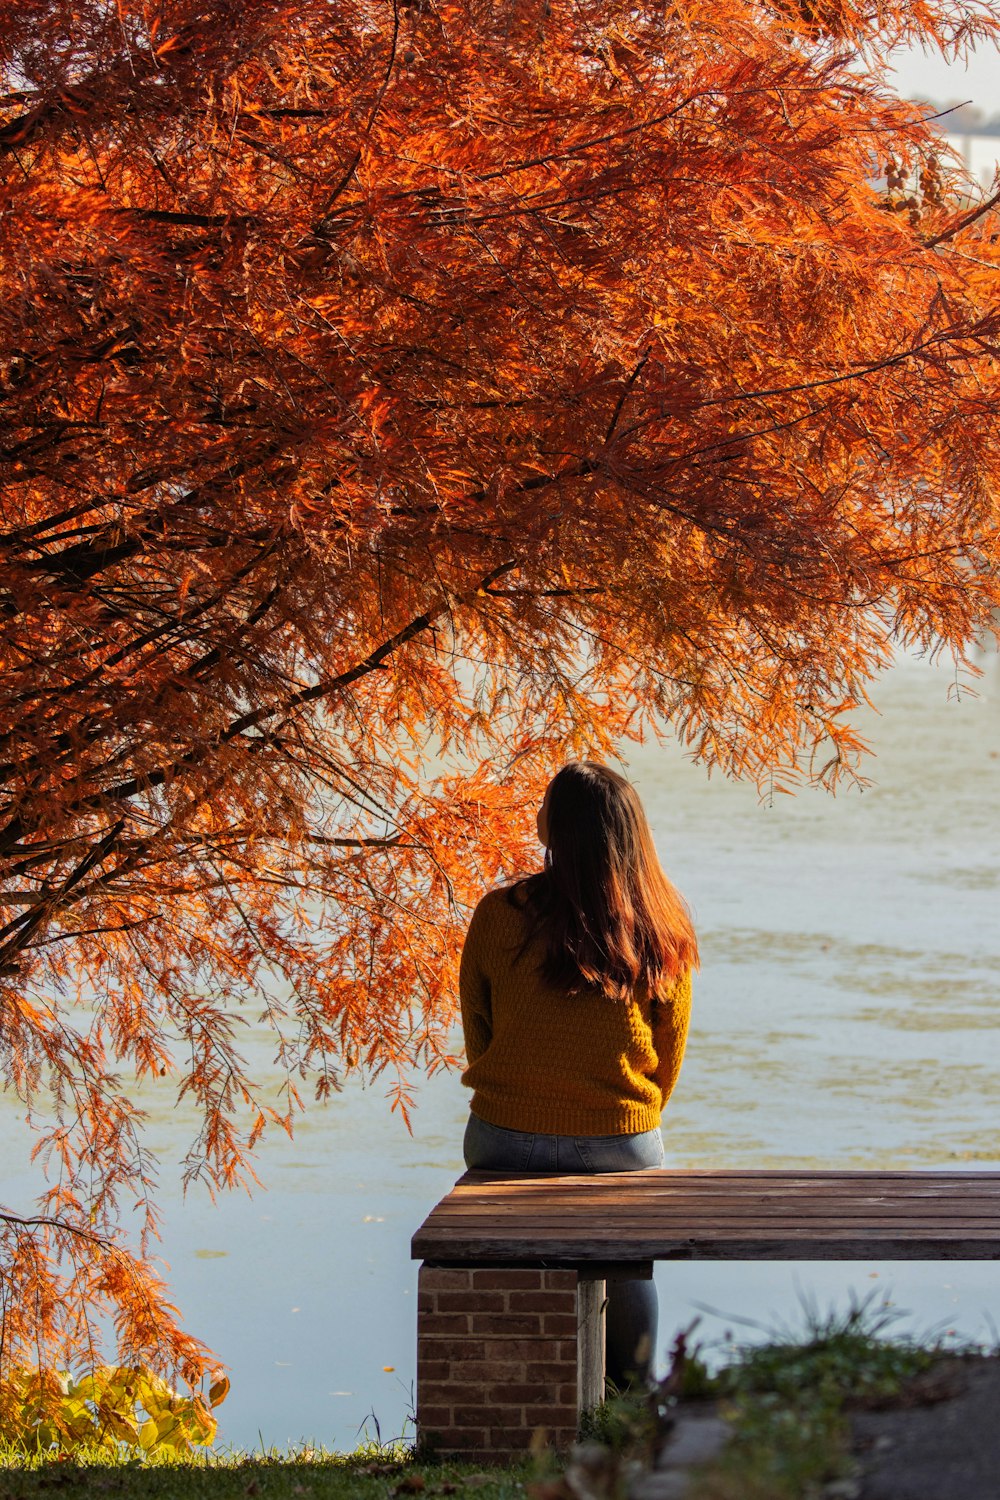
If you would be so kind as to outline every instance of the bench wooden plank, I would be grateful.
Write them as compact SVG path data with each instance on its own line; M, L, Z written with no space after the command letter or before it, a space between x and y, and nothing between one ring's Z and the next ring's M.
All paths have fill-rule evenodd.
M667 1212L699 1207L708 1212L727 1207L739 1210L786 1205L804 1209L824 1205L850 1211L854 1206L877 1203L892 1203L907 1209L961 1208L966 1204L975 1204L978 1209L995 1214L1000 1213L1000 1195L946 1194L904 1196L890 1193L816 1194L721 1195L715 1196L637 1194L630 1197L610 1194L600 1196L601 1208L628 1210L640 1203L652 1213ZM552 1201L539 1197L529 1199L501 1198L449 1205L441 1210L441 1216L457 1218L468 1214L501 1213L526 1217L529 1211L562 1214L586 1212L595 1200L584 1197Z
M941 1214L971 1212L996 1220L1000 1213L1000 1198L948 1197L903 1199L887 1195L850 1196L830 1195L812 1198L775 1195L769 1198L719 1199L658 1199L652 1195L641 1202L612 1197L602 1198L599 1203L569 1200L556 1204L534 1199L531 1216L565 1218L569 1215L607 1217L610 1212L625 1216L686 1214L743 1213L784 1211L788 1212L855 1213L888 1206L903 1213ZM524 1221L529 1217L523 1204L500 1202L494 1205L486 1203L460 1204L442 1211L438 1217L455 1223L472 1218L487 1217Z
M811 1204L825 1204L847 1208L867 1202L890 1202L907 1206L950 1206L959 1208L966 1203L974 1203L994 1213L1000 1213L1000 1193L944 1192L910 1195L888 1191L860 1189L852 1193L797 1190L756 1194L666 1194L633 1189L629 1194L609 1192L599 1194L600 1205L625 1209L641 1203L658 1212L700 1204L708 1210L729 1205L737 1207L779 1204L807 1207ZM493 1198L462 1200L441 1207L442 1216L476 1212L507 1212L526 1216L532 1212L570 1213L583 1211L596 1200L589 1194L550 1198L543 1195L522 1194L498 1195Z
M491 1178L467 1172L456 1184L462 1200L493 1199L506 1193L520 1197L526 1194L553 1199L585 1196L587 1186L600 1182L603 1191L619 1191L623 1197L634 1197L637 1191L662 1195L702 1193L727 1196L795 1190L820 1193L830 1191L849 1193L870 1190L909 1195L967 1192L996 1196L1000 1191L1000 1174L959 1173L945 1174L914 1172L902 1178L874 1171L863 1175L823 1173L807 1174L776 1174L765 1179L755 1177L745 1181L722 1176L692 1175L688 1177L654 1171L619 1173L566 1175L532 1174ZM452 1193L441 1202L458 1201Z
M513 1244L509 1239L457 1241L448 1246L426 1242L418 1256L433 1265L534 1265L584 1267L598 1252L603 1261L614 1255L614 1265L632 1262L687 1260L746 1261L762 1260L827 1261L971 1261L1000 1259L995 1236L988 1239L921 1237L910 1240L893 1235L863 1237L783 1239L772 1236L752 1239L669 1241L659 1238L622 1245L602 1244L599 1248L593 1240L556 1240Z
M1000 1259L1000 1173L783 1171L772 1169L689 1173L671 1170L577 1176L467 1174L429 1216L413 1238L414 1258L474 1264L538 1260L580 1264L598 1259L623 1261L687 1258L744 1259Z
M605 1246L609 1244L627 1246L654 1244L662 1240L666 1245L696 1239L725 1241L742 1236L763 1238L792 1237L805 1240L818 1237L852 1239L865 1235L895 1236L904 1239L918 1236L935 1237L945 1241L956 1236L997 1241L997 1231L979 1222L953 1227L924 1222L873 1220L858 1226L832 1221L804 1225L787 1218L770 1221L730 1221L724 1224L696 1221L691 1224L681 1221L672 1226L631 1226L623 1233L610 1224L577 1230L564 1224L540 1226L532 1232L511 1233L500 1226L481 1225L455 1235L440 1236L435 1241L429 1236L422 1236L425 1246L435 1242L438 1251L460 1240L473 1246L484 1240L501 1241L517 1246L541 1244L568 1237Z
M677 1213L624 1218L620 1215L579 1215L569 1222L565 1216L535 1217L529 1225L520 1220L485 1216L473 1219L448 1219L428 1228L427 1233L439 1233L443 1239L455 1233L470 1238L483 1231L495 1237L508 1234L518 1237L535 1232L563 1232L572 1226L577 1236L606 1233L625 1238L638 1234L647 1237L662 1231L670 1237L691 1224L710 1230L716 1225L720 1233L739 1226L758 1226L765 1229L776 1224L800 1226L804 1234L828 1224L851 1232L865 1226L879 1225L904 1229L909 1225L923 1224L946 1232L951 1223L965 1223L970 1228L989 1233L998 1233L995 1217L960 1215L950 1218L913 1212L896 1214L873 1206L863 1213L834 1213L806 1215L782 1211L721 1214L693 1214Z
M927 1200L960 1201L969 1197L996 1205L1000 1200L1000 1188L989 1186L977 1191L967 1186L959 1188L942 1185L909 1191L902 1190L893 1185L836 1183L815 1185L793 1183L736 1191L723 1187L713 1188L695 1184L683 1190L674 1185L666 1189L644 1184L621 1190L608 1189L603 1195L603 1201L636 1202L640 1193L643 1201L670 1201L676 1198L685 1202L700 1200L712 1202L727 1201L786 1199L790 1197L859 1201L873 1195L895 1201ZM521 1203L529 1197L538 1202L557 1205L586 1203L590 1196L585 1189L572 1192L545 1192L523 1186L507 1194L499 1186L495 1192L463 1194L461 1198L443 1200L442 1209L478 1204L491 1206L509 1201Z
M698 1181L714 1183L728 1180L735 1187L757 1180L793 1181L810 1184L826 1181L874 1180L912 1185L914 1178L923 1183L955 1183L965 1179L978 1184L1000 1183L1000 1171L976 1170L907 1169L903 1170L782 1168L752 1169L688 1169L664 1167L631 1172L596 1174L487 1172L483 1170L468 1170L456 1181L456 1186L481 1187L506 1183L528 1183L572 1186L597 1180L675 1182L681 1185Z
M863 1196L868 1191L896 1197L925 1197L973 1195L993 1200L1000 1197L1000 1180L982 1183L935 1179L926 1183L908 1184L897 1179L883 1180L880 1174L872 1173L872 1179L831 1179L825 1180L791 1179L741 1184L730 1181L714 1183L697 1179L685 1183L675 1178L665 1183L658 1181L653 1173L634 1173L640 1182L625 1186L618 1181L620 1174L598 1174L602 1178L614 1176L615 1182L603 1190L624 1200L634 1200L638 1192L664 1198L672 1196L726 1198L785 1195L791 1192L809 1195ZM583 1200L587 1198L586 1178L560 1179L544 1176L512 1179L490 1185L456 1185L462 1187L461 1198L450 1195L441 1202L496 1202L506 1196L519 1199L529 1196L553 1202Z
M572 1202L567 1205L540 1204L531 1216L535 1223L548 1219L563 1223L571 1214L580 1221L605 1222L613 1213L616 1222L634 1220L648 1223L650 1215L665 1221L678 1215L699 1217L772 1215L776 1213L827 1216L848 1214L852 1217L882 1211L904 1216L919 1215L944 1218L969 1214L995 1223L1000 1215L1000 1199L991 1204L981 1200L911 1200L906 1202L873 1195L860 1199L800 1199L792 1205L785 1199L730 1201L684 1200L656 1201L640 1204L611 1199L602 1201L599 1205ZM527 1217L517 1206L477 1204L453 1208L437 1216L438 1220L458 1226L479 1220L525 1222Z
M766 1217L838 1216L853 1221L883 1212L908 1217L947 1218L949 1209L953 1216L973 1215L993 1224L1000 1222L1000 1201L993 1208L980 1202L930 1203L918 1200L903 1204L872 1198L864 1202L820 1201L791 1203L777 1199L767 1203L685 1203L678 1201L645 1204L639 1207L612 1201L595 1205L572 1205L562 1208L539 1204L532 1214L507 1209L494 1212L483 1206L435 1215L435 1223L452 1225L457 1229L475 1222L491 1222L514 1226L545 1222L608 1223L668 1223L687 1218Z

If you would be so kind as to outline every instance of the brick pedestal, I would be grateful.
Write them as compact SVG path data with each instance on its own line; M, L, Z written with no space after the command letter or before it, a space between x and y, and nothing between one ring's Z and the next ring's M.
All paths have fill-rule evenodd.
M479 1462L505 1460L525 1454L539 1428L556 1448L567 1448L576 1438L580 1412L603 1398L603 1281L582 1279L578 1271L523 1267L453 1268L423 1264L419 1273L417 1385L417 1437L443 1456Z

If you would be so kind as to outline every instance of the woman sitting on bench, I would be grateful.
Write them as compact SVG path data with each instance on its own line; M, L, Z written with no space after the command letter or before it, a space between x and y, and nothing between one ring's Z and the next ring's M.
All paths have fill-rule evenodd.
M462 955L460 986L468 1067L462 1080L473 1092L464 1148L467 1167L495 1172L601 1173L659 1168L663 1162L660 1114L680 1071L690 1014L692 970L698 966L697 940L685 904L660 867L645 814L633 786L609 767L590 761L567 764L550 782L538 815L538 833L545 850L544 870L486 895L473 913ZM652 1282L627 1279L608 1283L607 1376L618 1390L649 1377L656 1340L657 1302Z

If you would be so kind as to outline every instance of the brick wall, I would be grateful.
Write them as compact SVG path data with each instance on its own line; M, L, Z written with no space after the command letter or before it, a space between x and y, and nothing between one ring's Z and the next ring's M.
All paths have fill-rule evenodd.
M483 1462L523 1455L537 1430L543 1428L547 1442L564 1449L576 1438L582 1390L593 1386L593 1374L581 1372L578 1349L587 1347L587 1340L578 1340L578 1318L593 1306L594 1283L579 1283L577 1271L536 1268L448 1268L423 1265L419 1274L418 1313L417 1416L418 1438L443 1455Z

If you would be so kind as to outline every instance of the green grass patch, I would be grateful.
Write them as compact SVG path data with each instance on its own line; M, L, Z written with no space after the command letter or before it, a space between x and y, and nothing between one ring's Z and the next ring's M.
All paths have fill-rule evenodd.
M406 1447L372 1445L344 1455L312 1447L285 1454L210 1453L175 1459L153 1457L115 1460L104 1451L65 1460L10 1449L0 1452L4 1470L1 1493L3 1500L54 1500L66 1500L194 1500L348 1500L436 1500L454 1496L459 1500L524 1500L525 1486L538 1472L533 1462L493 1470L467 1465L420 1463Z
M896 1315L883 1307L873 1312L870 1300L852 1303L845 1313L820 1316L807 1310L806 1330L800 1335L780 1338L763 1344L743 1347L734 1363L722 1370L712 1383L717 1394L743 1396L753 1393L768 1393L788 1400L807 1399L810 1403L881 1400L898 1392L906 1381L927 1368L941 1351L937 1345L929 1347L913 1339L887 1336Z

